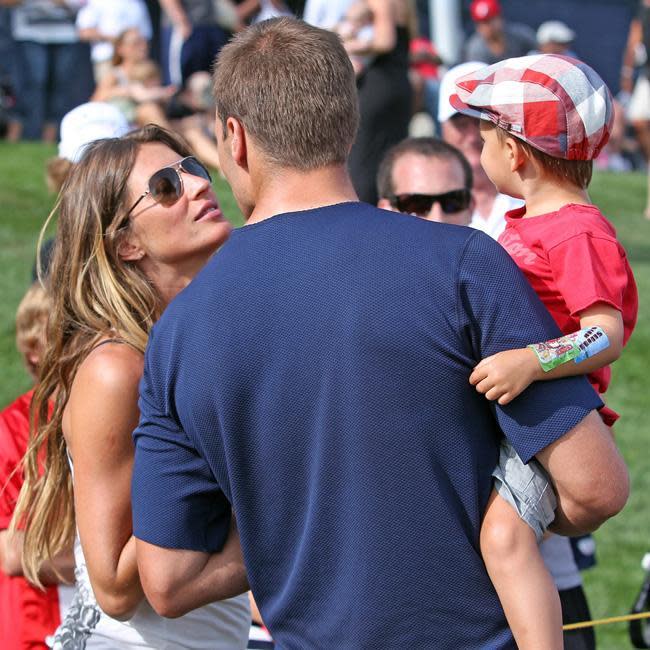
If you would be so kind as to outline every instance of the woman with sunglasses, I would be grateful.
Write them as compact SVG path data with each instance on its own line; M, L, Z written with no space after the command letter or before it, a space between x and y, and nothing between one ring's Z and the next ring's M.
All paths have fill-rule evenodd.
M169 301L185 287L230 234L231 227L222 215L207 171L176 136L158 127L150 126L127 136L92 143L66 181L53 214L59 214L55 248L48 278L52 301L44 370L32 404L37 423L25 462L25 481L13 522L25 528L24 561L26 575L37 584L39 565L70 543L77 529L76 555L78 591L68 615L56 634L54 648L204 648L229 650L246 647L251 612L245 595L202 607L176 620L158 617L144 599L137 569L131 519L130 486L134 450L130 436L138 421L138 384L143 371L143 354L151 328ZM218 577L224 582L224 599L237 592L243 576L237 540L233 534L222 551L223 567ZM44 459L37 450L48 449Z

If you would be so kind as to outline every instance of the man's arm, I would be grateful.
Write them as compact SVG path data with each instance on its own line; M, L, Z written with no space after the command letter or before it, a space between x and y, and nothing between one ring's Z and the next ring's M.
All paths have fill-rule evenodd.
M163 548L138 539L136 543L136 552L142 585L149 602L158 614L165 617L175 618L183 615L192 610L212 602L233 597L245 592L249 589L234 517L227 543L220 552L212 554L196 551Z
M629 495L629 476L625 463L615 445L610 431L596 412L592 411L581 422L559 439L537 453L536 457L549 474L558 500L555 519L551 527L554 532L564 535L579 535L593 531L623 508Z

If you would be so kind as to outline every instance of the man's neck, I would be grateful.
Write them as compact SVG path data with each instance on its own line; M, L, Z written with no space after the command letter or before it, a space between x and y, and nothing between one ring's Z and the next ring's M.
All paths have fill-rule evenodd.
M252 224L283 213L307 210L345 202L359 201L344 164L305 171L290 169L272 169L261 175L255 189L255 206L246 223Z
M491 214L497 194L497 190L491 182L490 183L482 186L475 186L473 193L475 201L475 212L483 219L487 221Z

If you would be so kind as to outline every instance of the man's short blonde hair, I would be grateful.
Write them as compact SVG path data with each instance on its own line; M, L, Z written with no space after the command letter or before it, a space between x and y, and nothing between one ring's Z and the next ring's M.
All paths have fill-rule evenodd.
M243 31L221 50L215 66L214 85L217 114L225 130L227 118L233 117L241 121L270 163L306 171L326 166L345 164L355 137L359 116L355 76L349 59L337 35L291 18L279 18L262 22Z

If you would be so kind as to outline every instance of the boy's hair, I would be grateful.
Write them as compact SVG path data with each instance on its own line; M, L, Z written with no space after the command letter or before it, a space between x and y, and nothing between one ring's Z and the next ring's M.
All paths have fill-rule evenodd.
M508 137L514 137L529 156L537 161L548 175L558 180L567 181L576 186L582 189L587 189L592 179L593 167L593 160L569 160L555 157L548 154L537 149L515 135L498 126L495 127L498 139L502 142Z
M40 283L34 283L27 291L19 304L16 315L16 345L26 365L30 365L27 359L28 353L36 351L41 352L44 347L48 316L50 311L51 305L47 292Z
M465 189L471 190L473 186L473 176L471 166L463 154L455 147L438 138L430 137L422 137L418 138L408 138L395 145L387 151L380 164L377 176L377 189L379 198L388 198L394 195L395 191L393 180L393 170L398 159L407 154L415 154L430 158L457 160L463 171Z
M291 18L276 18L259 23L239 33L223 48L218 56L214 73L214 87L217 113L226 135L226 122L229 117L237 118L259 145L269 163L305 171L345 163L355 136L359 118L357 93L354 72L349 59L337 35Z

